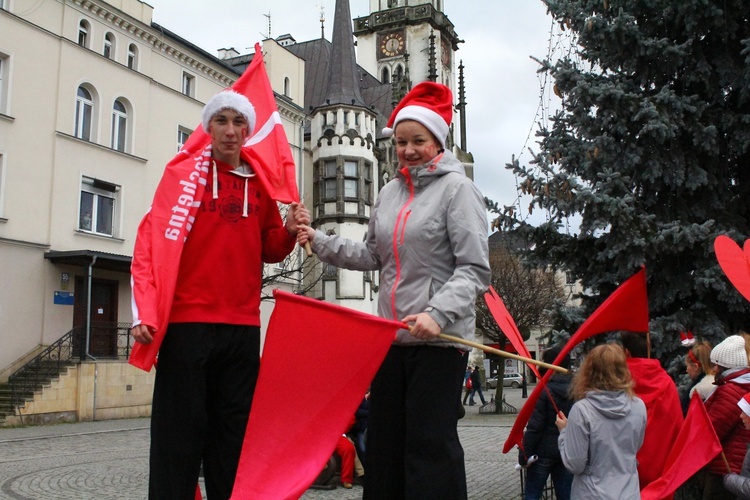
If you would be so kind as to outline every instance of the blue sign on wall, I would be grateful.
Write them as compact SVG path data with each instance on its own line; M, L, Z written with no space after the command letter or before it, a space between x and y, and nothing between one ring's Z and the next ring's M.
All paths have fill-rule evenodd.
M59 291L54 291L54 304L61 305L74 305L75 299L73 292Z

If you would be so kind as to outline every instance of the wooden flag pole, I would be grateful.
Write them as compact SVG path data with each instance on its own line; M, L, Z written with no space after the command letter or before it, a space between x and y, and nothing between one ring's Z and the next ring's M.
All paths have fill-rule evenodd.
M541 361L521 356L497 349L478 343L470 341L457 337L440 333L438 337L445 340L462 344L480 349L484 351L504 357L521 361L527 363L534 364L538 366L556 371L562 373L568 373L567 369Z

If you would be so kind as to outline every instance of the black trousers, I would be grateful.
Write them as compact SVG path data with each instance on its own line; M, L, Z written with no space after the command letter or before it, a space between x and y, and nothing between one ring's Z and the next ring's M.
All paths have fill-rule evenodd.
M250 326L195 323L169 324L158 358L152 407L149 492L149 498L153 500L193 500L202 462L204 470L206 492L209 499L228 499L231 495L259 368L260 340L260 327Z
M463 450L458 437L457 428L459 404L468 355L454 348L423 346L408 347L392 346L372 383L366 447L364 500L430 499L462 500L467 498L467 491Z

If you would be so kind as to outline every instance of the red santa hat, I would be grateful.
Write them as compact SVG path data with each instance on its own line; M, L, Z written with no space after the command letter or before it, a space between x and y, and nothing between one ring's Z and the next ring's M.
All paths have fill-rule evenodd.
M248 124L248 135L251 135L254 130L256 118L256 114L253 106L245 96L232 90L225 90L214 95L205 105L202 114L202 124L204 131L208 133L209 124L212 118L220 111L227 109L231 109L244 116Z
M746 394L738 401L738 403L737 404L744 413L749 417L750 417L750 392Z
M382 132L385 137L390 137L399 122L406 120L415 120L427 128L441 144L442 148L445 148L445 142L448 135L453 113L453 99L451 90L445 85L433 82L422 82L415 86L399 103L393 111L389 120Z

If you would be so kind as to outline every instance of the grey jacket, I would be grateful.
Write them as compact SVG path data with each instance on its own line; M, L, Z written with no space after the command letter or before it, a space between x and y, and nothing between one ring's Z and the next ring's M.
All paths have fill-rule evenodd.
M435 162L399 172L379 193L370 218L366 242L358 242L317 230L311 246L322 261L344 268L358 270L380 270L380 288L378 312L381 317L399 320L408 315L427 311L445 333L473 341L475 333L475 301L477 293L487 288L490 281L490 270L488 258L488 225L483 197L473 182L466 177L462 164L448 150ZM405 330L399 330L395 344L403 345L422 344L430 341L415 339ZM452 344L440 341L443 346Z
M640 499L640 491L636 455L643 442L647 418L645 405L639 397L631 398L621 391L589 391L583 399L575 403L570 412L567 425L560 434L558 443L564 465L574 476L571 492L571 499Z
M738 500L750 500L750 449L748 449L742 464L740 475L732 473L725 475L723 479L724 487L730 492L736 495Z

